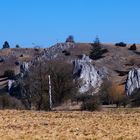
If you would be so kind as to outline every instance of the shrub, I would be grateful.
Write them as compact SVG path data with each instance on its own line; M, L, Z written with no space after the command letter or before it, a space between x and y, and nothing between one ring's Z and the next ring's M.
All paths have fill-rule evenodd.
M123 95L121 102L121 104L124 108L125 107L130 104L130 100L128 96L127 95Z
M134 44L130 46L129 50L136 50L137 49L136 44Z
M8 95L2 95L4 96L0 96L0 109L24 109L24 107L21 102L21 101L15 98Z
M98 112L101 108L101 104L99 98L100 97L93 95L95 96L88 96L88 98L83 102L81 106L81 110L90 111L94 111L98 110ZM90 98L89 99L89 97L90 97Z
M16 48L20 48L20 47L17 43Z
M7 79L13 79L15 75L15 74L14 70L7 70L4 72L4 76L7 77L9 78Z
M131 106L134 107L139 107L140 105L140 89L135 89L131 96L130 95Z
M127 44L123 42L118 42L120 43L116 43L115 46L126 47L127 45Z

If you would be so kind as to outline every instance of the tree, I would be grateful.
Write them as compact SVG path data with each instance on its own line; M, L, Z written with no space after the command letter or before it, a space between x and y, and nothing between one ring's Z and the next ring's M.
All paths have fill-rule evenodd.
M125 89L123 85L119 85L115 84L112 82L108 80L104 80L104 81L101 88L100 93L99 93L102 104L107 105L112 104L116 104L116 107L118 107L122 105L125 107L129 102L128 98L125 94L124 88Z
M106 79L105 78L100 89L99 93L100 99L103 105L107 105L111 104L112 101L109 94L110 92L110 87L112 86L112 82Z
M15 94L15 90L12 95L17 97L21 99L23 104L25 105L27 109L35 108L37 110L50 110L50 103L49 98L50 100L49 91L49 78L48 78L50 75L51 84L52 100L53 106L59 105L63 102L68 100L74 95L72 94L76 94L77 90L77 89L73 80L72 73L72 69L71 65L63 62L57 61L52 61L46 62L42 60L41 60L37 62L29 69L29 73L27 75L23 80L19 80L19 81L16 92L18 94Z
M20 47L17 43L16 48L20 48Z
M73 70L73 66L70 64L64 62L58 61L53 61L48 64L50 76L51 76L52 89L53 99L54 104L61 104L61 103L70 99L77 93L77 86L75 82L73 80L73 76L72 72Z
M74 38L71 34L70 37L69 35L67 39L66 40L66 44L67 42L70 43L75 43Z
M6 40L3 45L3 49L8 48L10 48L10 46L8 42Z
M124 104L126 104L124 98L127 99L124 97L126 97L125 93L125 89L123 85L117 85L113 83L112 84L109 89L110 91L109 92L109 96L111 100L112 103L116 104L116 107L120 107L122 104L125 108L126 105Z
M40 59L35 65L30 68L30 71L28 75L24 80L22 85L24 86L23 92L22 94L23 102L28 105L25 105L30 107L30 108L34 107L37 110L50 110L49 105L48 87L48 81L47 68L45 64Z
M93 44L91 44L92 46L91 51L89 57L94 60L95 60L99 59L103 57L102 55L107 52L109 51L106 49L102 49L102 46L98 37L97 36Z

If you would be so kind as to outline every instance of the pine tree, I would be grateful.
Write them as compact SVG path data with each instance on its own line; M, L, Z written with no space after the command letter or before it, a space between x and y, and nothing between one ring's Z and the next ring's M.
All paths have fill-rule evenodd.
M74 38L75 37L71 35L67 37L69 38L66 39L66 44L67 42L70 43L75 43Z
M3 45L3 49L8 48L10 48L10 46L8 42L6 40Z
M90 57L91 59L96 60L102 57L102 53L103 54L101 45L100 41L98 37L96 37L96 38L93 44L92 43L92 48L90 53Z

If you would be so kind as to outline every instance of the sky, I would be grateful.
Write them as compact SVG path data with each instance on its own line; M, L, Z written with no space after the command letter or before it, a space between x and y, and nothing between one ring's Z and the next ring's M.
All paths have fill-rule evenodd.
M30 47L35 46L48 47L58 42L64 42L68 35L73 35L76 42L92 42L98 34L101 42L108 43L113 43L123 41L127 43L140 43L140 0L0 0L0 47L2 47L4 41L8 41L11 47L15 47L16 44L18 44L22 47Z

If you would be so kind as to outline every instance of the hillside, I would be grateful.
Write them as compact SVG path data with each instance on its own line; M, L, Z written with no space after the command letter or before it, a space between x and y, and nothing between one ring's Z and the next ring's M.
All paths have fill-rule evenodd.
M91 48L91 44L89 43L79 43L73 44L59 43L49 48L42 49L32 48L22 48L2 49L0 51L0 58L4 59L4 61L0 63L0 75L3 75L4 71L8 69L11 69L15 70L16 74L18 74L20 70L20 65L16 65L16 62L20 63L25 62L32 62L36 60L38 58L47 59L58 59L63 61L67 61L71 62L79 57L84 54L89 55L90 50ZM129 51L130 44L126 47L119 47L112 44L103 44L103 47L107 49L109 52L105 54L103 58L92 62L97 68L107 68L109 74L108 76L112 79L119 84L124 83L126 79L126 74L132 67L140 65L140 62L139 53L136 53L130 50ZM139 52L140 50L140 45L137 45L137 52ZM67 52L71 54L66 54Z

